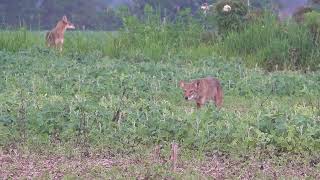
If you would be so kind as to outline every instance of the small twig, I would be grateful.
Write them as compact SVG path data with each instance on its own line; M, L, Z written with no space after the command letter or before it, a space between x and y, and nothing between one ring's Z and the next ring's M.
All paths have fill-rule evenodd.
M172 144L171 150L171 154L172 170L175 171L176 171L177 167L178 151L178 144L173 141Z
M119 104L117 110L116 110L112 119L112 121L120 123L121 117L121 113L122 115L121 110L121 105L123 101L123 99L126 93L126 87L124 87L123 90L122 95L121 95Z
M153 150L153 161L157 162L161 162L161 153L162 145L157 145Z
M273 93L275 88L274 87L272 84L271 90L268 96L262 101L260 106L262 107L264 104L269 98Z
M261 108L267 100L268 100L271 95L271 92L261 103Z

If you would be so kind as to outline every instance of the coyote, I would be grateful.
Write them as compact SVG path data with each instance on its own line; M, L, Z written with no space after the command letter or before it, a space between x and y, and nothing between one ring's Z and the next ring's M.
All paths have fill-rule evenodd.
M207 101L212 100L213 100L217 108L221 108L223 99L223 93L221 85L219 80L215 78L211 77L207 77L205 78L197 79L192 81L188 83L180 80L179 84L180 88L184 90L184 96L186 100L194 100L197 104L197 108L199 108L203 106Z
M68 21L66 16L63 16L61 20L57 23L56 27L50 31L46 33L46 45L49 47L59 48L60 51L62 51L62 47L64 42L64 33L66 29L75 29L75 27L72 23Z

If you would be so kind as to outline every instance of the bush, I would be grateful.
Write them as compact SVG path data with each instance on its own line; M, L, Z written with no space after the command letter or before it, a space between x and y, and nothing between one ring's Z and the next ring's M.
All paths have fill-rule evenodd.
M243 3L239 1L224 0L219 2L218 2L215 7L215 15L217 23L219 30L220 33L223 34L232 30L238 31L243 28L245 17L248 11L247 6ZM225 6L228 5L231 7L231 11L226 11L228 12L223 11L224 6Z
M123 20L123 28L119 31L118 36L114 37L119 53L123 55L132 57L142 55L146 58L156 60L156 61L165 59L166 57L181 51L187 48L191 48L198 47L201 42L200 38L203 31L201 24L194 18L190 18L191 11L188 9L181 10L174 22L170 21L164 21L159 13L154 11L152 7L146 4L145 9L145 18L140 19L137 17L128 13L124 13Z
M308 27L312 36L312 41L318 45L319 45L320 39L319 40L320 34L320 13L316 12L309 12L304 15L305 16L305 20L304 25Z
M302 26L294 22L290 22L287 24L280 24L277 20L275 16L266 14L260 21L256 21L248 24L244 30L240 32L234 31L230 32L228 36L223 41L221 47L218 47L224 54L245 57L245 61L250 65L255 65L257 64L268 70L295 69L301 69L310 67L314 69L318 68L319 62L315 57L318 57L319 53L319 48L317 44L314 44L308 28L306 26Z

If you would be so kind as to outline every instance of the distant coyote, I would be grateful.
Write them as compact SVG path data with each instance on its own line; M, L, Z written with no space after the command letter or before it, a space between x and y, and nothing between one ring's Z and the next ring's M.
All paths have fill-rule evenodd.
M46 33L46 43L48 47L52 47L59 48L60 51L62 51L62 47L64 42L64 33L66 29L75 29L75 27L72 23L68 21L66 16L63 16L61 20L59 21L58 22L55 28L50 31Z
M205 77L207 78L203 78L190 81L192 82L187 83L183 81L179 81L179 85L184 91L184 96L186 100L192 100L196 101L197 105L198 108L202 107L207 101L212 100L213 100L217 108L221 108L223 99L223 93L221 85L219 80L215 78L211 77Z

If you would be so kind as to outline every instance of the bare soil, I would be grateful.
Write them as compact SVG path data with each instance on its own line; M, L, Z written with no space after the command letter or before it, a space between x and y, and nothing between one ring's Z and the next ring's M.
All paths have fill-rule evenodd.
M127 155L123 156L95 155L90 154L75 156L49 155L43 155L28 153L21 153L14 150L9 152L0 152L0 179L33 179L37 178L54 179L61 179L69 177L73 177L86 179L117 178L152 179L183 179L189 177L195 177L199 179L205 179L209 178L220 179L259 179L263 178L272 179L290 179L294 178L299 179L320 179L320 172L319 159L309 159L299 156L293 156L285 158L274 158L262 160L254 156L250 156L238 158L232 158L227 155L215 154L206 156L205 160L199 160L195 158L191 158L187 160L178 159L177 169L173 172L171 166L170 157L166 156L155 157L155 155L151 153L144 155Z

